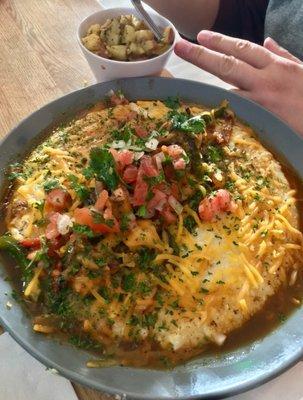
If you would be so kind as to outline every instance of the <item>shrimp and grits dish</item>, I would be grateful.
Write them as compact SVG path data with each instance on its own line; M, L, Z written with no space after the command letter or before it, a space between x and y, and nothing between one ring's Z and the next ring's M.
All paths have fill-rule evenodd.
M230 334L243 326L256 314L261 312L270 298L275 297L281 288L295 286L302 266L302 239L296 191L287 178L280 164L260 142L250 127L238 120L226 102L213 109L184 102L178 98L130 101L121 93L110 92L106 99L77 114L72 121L59 126L20 163L11 164L9 174L11 185L6 210L6 232L0 239L0 249L13 257L17 265L22 301L32 309L33 330L40 334L60 336L74 345L94 352L97 359L88 362L88 366L114 365L160 367L184 362L202 353L209 346L214 345L222 349ZM293 301L300 305L300 299L294 297Z

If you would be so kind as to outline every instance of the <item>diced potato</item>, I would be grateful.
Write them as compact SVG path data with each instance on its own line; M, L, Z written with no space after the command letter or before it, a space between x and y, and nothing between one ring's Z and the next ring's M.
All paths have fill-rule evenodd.
M135 29L130 25L125 25L122 36L122 43L124 44L128 44L134 41L135 39Z
M156 42L153 40L148 40L144 42L143 41L141 45L144 51L148 53L156 47Z
M126 60L127 58L127 46L125 45L112 45L114 46L109 46L108 45L107 50L112 58L119 60Z
M159 43L155 38L153 33L146 26L143 21L139 20L135 15L122 15L115 18L107 19L102 25L98 24L94 24L89 27L87 34L88 35L81 40L87 49L104 58L110 58L122 61L140 60L161 54L166 50L173 39L173 30L169 27L164 30L163 38Z
M102 44L100 37L97 34L93 33L89 35L83 38L82 37L82 42L85 47L89 50L93 52L98 51Z
M135 29L136 31L142 29L146 28L144 22L138 19L136 16L132 15L132 25Z
M89 35L93 33L99 35L100 35L101 27L101 25L99 24L94 24L92 25L91 25L87 32L88 36Z
M140 56L144 54L144 49L140 46L137 44L133 42L131 43L130 43L128 51L129 51L129 54L136 56Z
M139 30L135 32L135 40L138 42L146 41L149 40L154 39L154 34L149 30Z
M120 25L118 20L116 19L112 19L110 25L106 30L105 36L106 42L106 44L110 46L114 45L118 45L120 40Z
M121 15L120 20L120 25L126 26L124 25L131 25L132 27L132 15Z
M171 27L166 27L164 30L163 35L162 42L167 44L171 44L173 42L174 38L174 33Z

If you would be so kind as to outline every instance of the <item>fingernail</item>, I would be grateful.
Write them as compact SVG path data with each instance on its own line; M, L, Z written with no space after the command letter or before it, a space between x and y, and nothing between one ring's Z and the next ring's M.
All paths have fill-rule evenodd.
M200 43L201 41L205 42L211 39L214 35L214 33L210 31L206 30L203 30L199 32L197 36L197 39Z

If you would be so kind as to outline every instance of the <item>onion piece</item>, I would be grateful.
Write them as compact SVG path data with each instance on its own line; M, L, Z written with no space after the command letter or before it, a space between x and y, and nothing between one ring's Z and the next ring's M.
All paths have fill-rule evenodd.
M163 199L159 201L159 202L155 207L155 209L161 212L162 210L163 212L164 205L165 205L167 201L166 198L163 198Z
M175 212L179 215L181 214L183 210L183 206L182 205L174 196L170 195L168 199L168 201L169 205L173 208Z
M158 170L162 169L162 163L165 159L165 156L163 152L159 152L161 153L157 153L154 157Z
M144 156L145 153L142 151L140 152L135 152L134 155L134 160L137 161Z
M151 139L147 142L145 143L145 147L150 150L156 150L159 143L159 141L157 139L153 138Z
M57 226L58 232L62 235L64 235L68 233L73 224L71 218L66 214L59 214L57 220Z
M117 140L119 141L115 141L110 144L110 147L116 149L124 149L126 146L126 142L122 140Z
M226 335L219 333L217 333L213 335L213 340L218 346L222 346L224 343L227 337Z

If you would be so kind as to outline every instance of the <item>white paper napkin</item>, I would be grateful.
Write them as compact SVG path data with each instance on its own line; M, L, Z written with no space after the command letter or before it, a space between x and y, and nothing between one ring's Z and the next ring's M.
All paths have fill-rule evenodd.
M12 339L8 333L5 333L0 336L0 400L78 400L71 383L66 379L46 369L47 368L31 356L20 346Z

